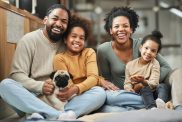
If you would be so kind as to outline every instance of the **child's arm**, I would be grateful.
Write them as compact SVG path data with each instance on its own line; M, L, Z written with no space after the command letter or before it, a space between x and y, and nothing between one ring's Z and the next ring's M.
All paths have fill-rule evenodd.
M160 66L158 61L156 60L154 60L153 65L153 67L151 69L151 73L150 77L147 82L149 83L147 84L151 87L149 88L155 89L159 83L160 75Z
M125 77L124 86L124 90L131 92L136 92L133 90L133 86L131 82L130 76L129 67L130 67L129 64L127 64L125 70Z
M96 54L94 50L90 48L89 48L85 56L85 65L80 67L85 67L84 74L86 74L86 78L83 82L76 84L75 85L79 87L79 94L80 94L85 91L86 91L95 86L98 84L99 80L98 70L96 58Z

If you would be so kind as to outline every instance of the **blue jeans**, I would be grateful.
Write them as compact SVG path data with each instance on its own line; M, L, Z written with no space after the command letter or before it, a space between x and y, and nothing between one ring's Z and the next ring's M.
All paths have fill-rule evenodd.
M104 106L100 109L99 110L99 111L104 112L121 112L130 110L134 110L138 109L145 108L145 106L141 97L139 94L125 91L126 90L113 91L107 90L106 93L106 101Z
M148 86L145 87L140 90L140 93L143 99L145 105L147 109L149 109L153 107L156 107L156 104L155 99L158 98L162 99L164 102L168 102L170 99L170 86L168 84L164 83L160 83L157 87L155 91L154 91Z
M26 113L30 113L29 114L36 112L40 113L44 113L49 118L58 118L59 116L62 112L57 110L50 106L45 103L38 98L33 94L23 87L20 83L15 81L11 79L4 79L0 84L0 94L3 100L6 102L16 110ZM65 111L71 110L74 111L77 117L87 114L99 108L104 104L106 96L104 89L96 86L85 92L80 95L76 96L65 105Z

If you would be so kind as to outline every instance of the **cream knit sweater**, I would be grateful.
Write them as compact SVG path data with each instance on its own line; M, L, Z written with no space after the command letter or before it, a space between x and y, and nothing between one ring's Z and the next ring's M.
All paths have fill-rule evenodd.
M57 51L60 46L60 43L52 43L44 36L43 31L40 29L29 33L22 37L22 38L18 43L14 56L13 62L12 63L12 67L10 75L10 79L11 78L19 82L27 89L32 92L38 93L42 93L42 89L44 81L50 78L49 77L49 76L53 70L53 58Z

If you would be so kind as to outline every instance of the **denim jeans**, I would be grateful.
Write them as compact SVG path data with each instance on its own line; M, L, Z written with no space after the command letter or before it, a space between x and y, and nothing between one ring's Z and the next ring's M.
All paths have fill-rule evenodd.
M164 83L160 83L157 87L155 95L156 97L154 98L159 98L163 100L164 102L168 102L170 100L171 96L170 91L171 93L171 89L169 85L169 84Z
M23 87L20 83L15 81L11 79L4 79L0 84L0 94L3 100L9 104L13 108L15 108L15 112L17 110L29 114L37 112L40 113L44 113L49 118L58 118L58 117L62 112L57 110L50 106L45 103L38 98L33 94ZM96 86L85 92L80 95L76 96L65 105L65 111L71 110L74 111L77 117L87 114L97 109L103 105L105 101L106 95L104 89L100 87Z
M120 90L116 91L107 90L106 93L106 101L104 105L105 106L101 106L103 107L98 110L101 112L120 112L132 110L140 109L145 107L142 99L140 95L136 93L128 92L124 90Z
M156 107L156 104L154 99L154 95L152 89L148 86L145 87L140 90L140 94L142 98L145 105L145 108L148 109L153 108L151 107Z
M152 89L148 86L145 87L140 90L140 93L144 102L146 108L148 109L154 107L156 107L155 99L158 98L162 99L165 103L166 102L170 100L170 87L169 85L164 83L160 83L157 87L155 91L151 90Z

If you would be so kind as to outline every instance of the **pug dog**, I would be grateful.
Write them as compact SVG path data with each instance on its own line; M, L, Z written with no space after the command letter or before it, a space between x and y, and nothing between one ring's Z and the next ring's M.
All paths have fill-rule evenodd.
M64 106L66 103L67 102L63 102L59 100L56 96L56 94L57 94L60 92L58 91L67 87L69 83L69 79L70 81L72 76L68 72L64 70L58 70L56 71L51 73L50 77L54 83L55 87L55 89L52 95L43 95L41 98L43 101L50 105L58 110L64 111L62 110L64 110Z

